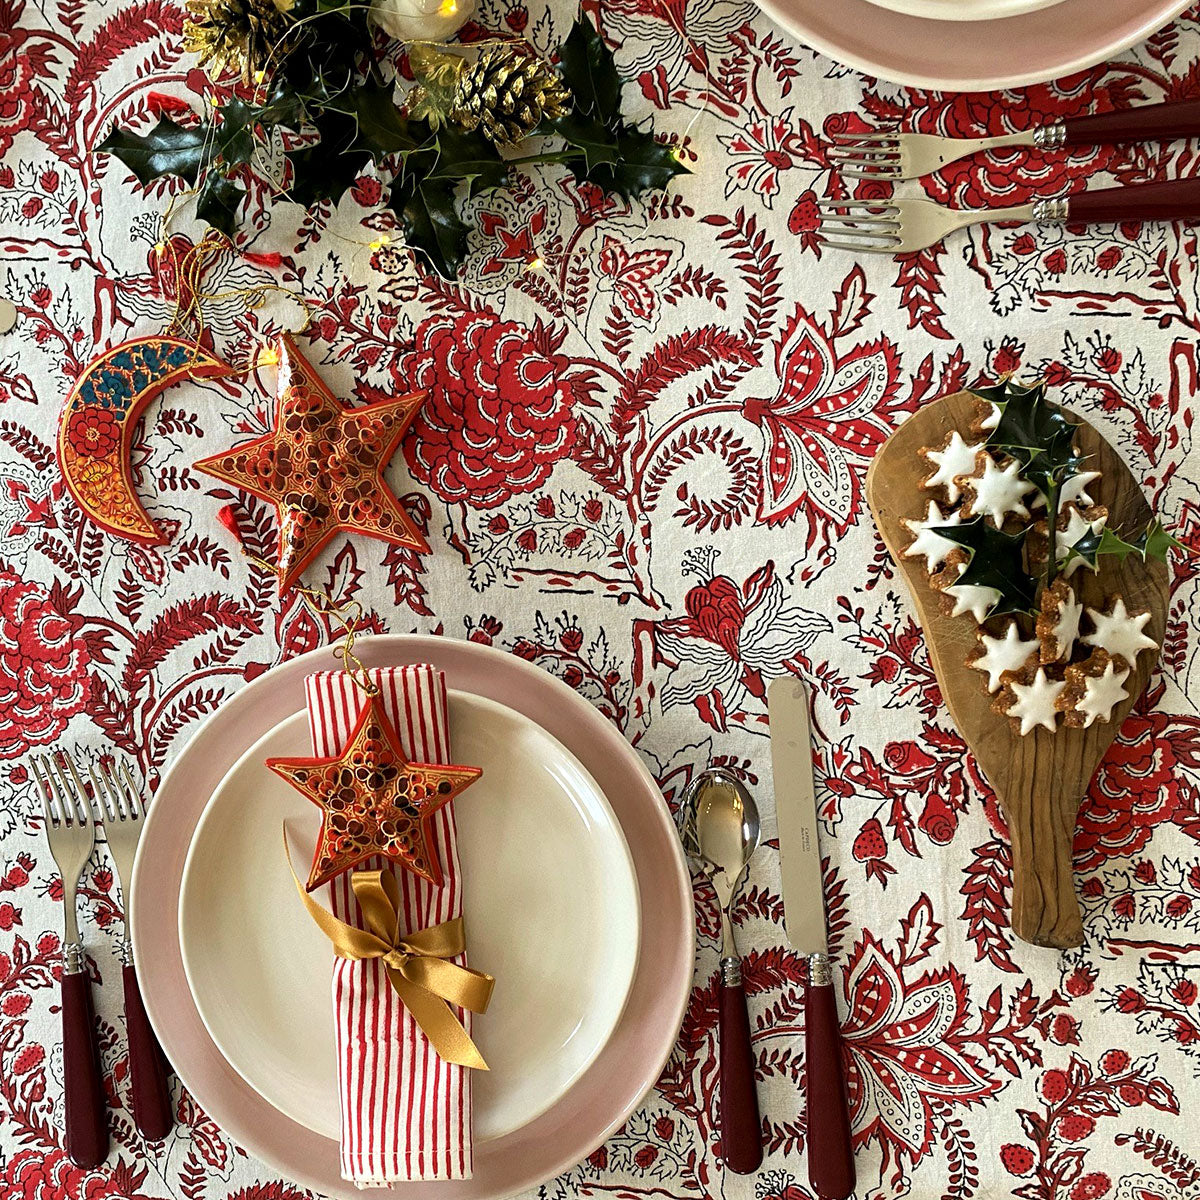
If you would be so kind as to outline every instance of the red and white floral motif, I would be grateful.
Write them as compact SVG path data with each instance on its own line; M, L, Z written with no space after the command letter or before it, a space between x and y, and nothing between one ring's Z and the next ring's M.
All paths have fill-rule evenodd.
M89 697L87 648L77 637L74 621L55 607L51 594L38 583L27 581L9 569L0 567L0 711L4 714L0 728L0 757L16 757L34 747L57 741L71 717L82 711Z
M427 394L404 446L411 469L443 500L489 508L500 504L515 494L533 490L545 481L556 463L573 448L575 433L568 359L558 353L554 335L540 324L531 329L501 319L488 309L456 317L431 317L418 328L414 347L397 365L396 380Z

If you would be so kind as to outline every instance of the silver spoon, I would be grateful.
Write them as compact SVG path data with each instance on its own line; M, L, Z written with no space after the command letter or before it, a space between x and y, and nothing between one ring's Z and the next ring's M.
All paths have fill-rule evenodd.
M755 1067L740 960L734 940L730 908L749 861L760 841L761 827L757 807L748 790L734 774L720 767L707 769L696 776L683 795L685 847L713 886L720 907L722 932L719 1042L721 1125L722 1148L726 1167L737 1174L751 1174L762 1162L761 1130L754 1074Z

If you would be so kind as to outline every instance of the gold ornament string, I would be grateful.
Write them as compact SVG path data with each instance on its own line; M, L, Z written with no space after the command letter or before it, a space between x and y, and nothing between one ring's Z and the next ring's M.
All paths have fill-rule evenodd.
M232 244L225 235L209 226L199 241L191 245L181 254L169 234L170 225L180 204L194 197L199 189L190 189L172 196L161 219L159 237L154 249L161 268L165 259L174 275L175 298L172 312L166 326L166 333L177 335L192 343L194 357L198 357L206 328L205 305L240 299L249 313L261 309L270 294L281 295L301 305L305 313L304 321L295 332L304 333L314 320L315 306L311 300L297 289L267 281L250 287L211 292L204 289L203 277L216 258ZM246 374L259 366L278 362L277 351L267 345L254 351L243 366L232 368L231 374Z
M357 627L365 615L359 600L335 601L323 592L297 584L294 589L307 599L322 615L332 618L341 626L342 641L331 648L334 656L341 660L344 669L352 681L368 696L379 695L379 687L369 677L368 669L363 662L352 650L359 635ZM281 573L281 569L258 556L243 551L243 556L251 563L277 576Z

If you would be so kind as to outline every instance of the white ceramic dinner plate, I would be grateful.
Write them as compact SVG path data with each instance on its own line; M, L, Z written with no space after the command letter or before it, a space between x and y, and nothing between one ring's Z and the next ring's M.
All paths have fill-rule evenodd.
M895 12L928 19L951 21L981 21L1007 18L1051 7L1064 0L869 0L877 6Z
M471 964L497 976L489 1013L476 1022L476 1040L491 1069L474 1080L474 1127L476 1143L505 1136L549 1110L593 1062L620 1020L638 962L639 904L631 857L611 806L590 775L564 746L532 720L492 700L451 690L449 709L454 760L483 767L483 776L455 802ZM240 757L214 792L197 827L184 868L179 907L179 937L184 966L197 1009L216 1045L247 1083L282 1113L324 1137L338 1138L339 1122L330 986L331 947L301 906L282 848L281 825L315 831L320 819L312 803L263 765L268 757L312 754L307 718L302 712L280 723ZM313 894L328 907L327 887ZM302 879L308 863L295 864Z

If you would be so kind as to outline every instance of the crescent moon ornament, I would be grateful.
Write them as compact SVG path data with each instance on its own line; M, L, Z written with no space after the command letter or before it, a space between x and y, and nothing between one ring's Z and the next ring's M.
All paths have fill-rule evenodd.
M87 517L113 535L144 544L159 544L165 540L135 493L129 455L135 428L148 403L166 388L185 378L203 378L237 373L236 369L208 354L193 343L166 335L129 340L100 353L83 371L67 399L60 416L57 443L59 465L70 492Z

